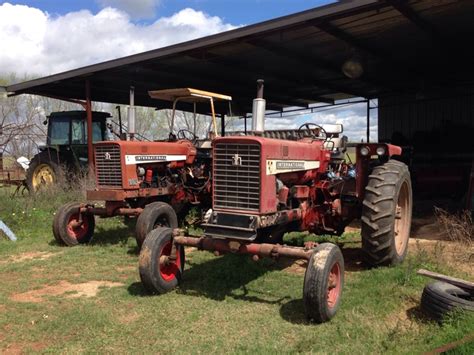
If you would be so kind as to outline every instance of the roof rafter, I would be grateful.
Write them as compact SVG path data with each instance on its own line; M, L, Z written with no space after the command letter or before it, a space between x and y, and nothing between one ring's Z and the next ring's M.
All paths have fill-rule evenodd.
M430 23L424 19L409 6L406 1L394 0L385 0L392 6L405 17L413 23L419 28L427 33L434 39L439 39L443 37L439 31Z

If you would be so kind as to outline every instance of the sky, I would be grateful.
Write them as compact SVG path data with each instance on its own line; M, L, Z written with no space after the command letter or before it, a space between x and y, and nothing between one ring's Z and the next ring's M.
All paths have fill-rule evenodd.
M0 75L15 73L18 77L48 75L185 41L221 32L324 5L334 2L326 0L25 0L21 1L0 1ZM361 121L365 125L365 106L355 106L329 111L316 115L301 115L291 118L273 118L268 121L267 127L272 128L295 126L305 119L313 121L317 119L326 122L340 121L350 128L348 135L351 140L359 140L365 136L365 126L353 124ZM376 129L375 120L372 129L375 138Z

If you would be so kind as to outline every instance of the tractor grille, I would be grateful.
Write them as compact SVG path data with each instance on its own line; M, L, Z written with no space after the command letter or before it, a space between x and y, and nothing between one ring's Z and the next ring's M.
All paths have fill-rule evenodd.
M98 187L122 187L122 180L121 161L120 146L115 144L95 145L95 161Z
M214 175L213 179L214 189L214 208L238 209L240 210L259 211L260 205L260 146L256 144L224 143L218 143L215 147L213 159L214 159Z

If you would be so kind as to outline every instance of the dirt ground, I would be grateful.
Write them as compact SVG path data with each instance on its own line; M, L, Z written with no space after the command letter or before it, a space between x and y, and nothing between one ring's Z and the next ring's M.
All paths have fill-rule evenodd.
M114 287L123 286L124 284L118 282L100 281L91 281L77 284L73 284L67 281L60 281L58 284L46 286L42 288L29 291L22 293L16 293L11 296L11 300L18 302L28 302L37 303L42 302L44 297L55 296L62 296L66 298L91 297L96 296L100 288L107 287Z
M435 254L437 258L449 264L460 271L473 275L474 265L474 246L468 246L451 241L449 239L437 221L434 215L425 215L427 216L413 218L412 223L411 236L409 242L409 253L415 253L419 255L423 253L427 253L431 255ZM360 247L349 246L342 249L344 257L346 273L357 272L363 269L364 266L361 260ZM306 267L306 260L297 260L291 262L283 268L287 272L299 274L304 274ZM360 232L360 222L356 221L346 228L346 232Z

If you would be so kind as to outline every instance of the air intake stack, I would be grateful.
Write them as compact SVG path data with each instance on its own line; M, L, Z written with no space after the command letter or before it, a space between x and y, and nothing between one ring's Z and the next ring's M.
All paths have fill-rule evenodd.
M135 93L135 87L131 86L130 89L130 104L128 108L128 128L129 136L130 140L134 140L135 132L135 107L134 103Z
M257 98L253 100L252 121L252 131L255 133L260 134L264 132L265 116L266 106L266 102L263 98L264 80L260 79L257 82Z

